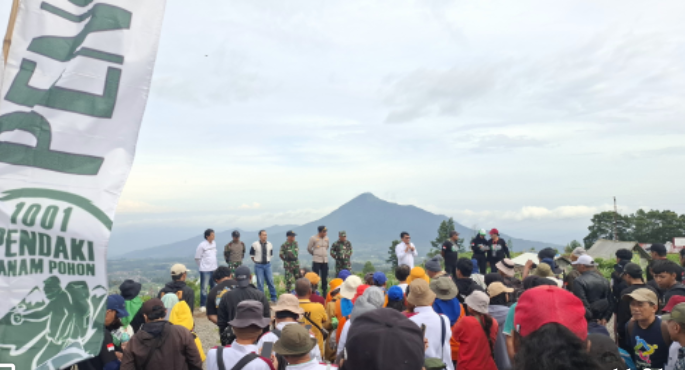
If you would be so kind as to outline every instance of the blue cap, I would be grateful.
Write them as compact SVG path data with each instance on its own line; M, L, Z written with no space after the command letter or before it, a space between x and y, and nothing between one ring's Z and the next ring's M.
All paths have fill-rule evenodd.
M376 272L373 274L373 278L374 284L378 285L382 285L386 283L387 279L384 273L382 272Z
M121 318L130 316L125 307L125 302L124 298L120 295L111 295L107 297L107 310L115 310L117 313L117 317Z
M394 286L389 289L387 293L389 302L390 301L400 301L404 299L404 294L402 290L399 286Z
M338 275L338 278L342 279L343 281L347 280L345 279L351 275L351 273L350 271L345 269L346 270L341 270Z

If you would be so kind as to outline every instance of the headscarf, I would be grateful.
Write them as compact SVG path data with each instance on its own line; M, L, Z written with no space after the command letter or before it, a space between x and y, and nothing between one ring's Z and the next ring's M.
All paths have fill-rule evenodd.
M359 316L370 311L377 309L382 307L384 303L385 297L383 290L378 287L370 287L364 291L363 295L358 298L351 313L350 318L352 322Z
M165 294L161 299L167 311L166 318L164 319L169 320L170 315L175 305L179 303L179 301L178 297L174 294Z

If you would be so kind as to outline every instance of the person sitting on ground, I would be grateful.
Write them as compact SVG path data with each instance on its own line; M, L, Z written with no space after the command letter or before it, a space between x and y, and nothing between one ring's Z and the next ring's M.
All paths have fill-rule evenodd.
M320 277L314 272L309 272L311 273L306 274L304 278L310 281L311 285L312 294L309 298L311 302L320 304L325 307L325 299L318 294L317 288L320 281Z
M459 291L451 278L438 278L430 281L429 288L436 294L436 298L432 306L434 311L439 314L447 316L450 322L450 328L455 325L455 324L460 317L464 316L465 312L457 298ZM444 276L450 277L448 274Z
M509 312L510 299L510 295L514 292L513 288L508 287L501 282L496 281L489 285L487 291L490 298L488 313L498 323L497 340L495 341L494 358L498 370L507 370L511 369L511 362L508 354L505 335L503 333L504 326Z
M330 366L322 363L317 359L312 358L310 354L313 349L318 347L316 339L311 337L307 329L299 325L287 325L282 331L281 335L275 342L273 349L288 365L286 369L296 370L301 369L314 370L318 369L325 370L330 370Z
M186 328L179 325L174 325L164 320L166 310L161 300L156 297L145 302L141 308L145 319L145 323L138 332L132 337L124 351L121 370L133 370L150 368L167 369L179 369L202 370L202 359L192 333Z
M432 307L437 295L431 290L428 283L422 279L416 279L410 283L409 292L407 298L408 318L420 327L426 325L425 337L428 341L428 348L426 351L426 357L441 359L448 370L454 370L454 365L451 358L450 338L453 336L450 327L449 317L437 314Z
M600 325L605 326L612 315L614 310L614 304L611 293L610 285L607 279L604 278L602 274L597 271L597 265L591 256L585 254L578 258L573 264L577 265L577 269L582 274L574 281L572 291L583 303L586 308L588 320L593 320ZM592 307L592 303L598 305L597 301L607 301L605 312L596 312L593 316Z
M653 290L645 288L640 288L629 294L623 296L622 299L629 301L632 316L632 320L626 325L626 338L628 345L627 349L631 355L638 369L653 368L663 368L667 363L669 347L672 341L669 336L667 325L656 314L658 307L658 299Z
M343 282L350 276L352 275L350 271L346 269L344 269L339 272L337 277L343 280Z
M353 304L352 300L356 293L357 288L361 285L361 280L358 276L352 275L346 279L340 289L340 294L341 298L337 301L335 309L335 317L338 323L335 335L336 337L336 343L339 343L341 334L344 326L346 322L349 318L353 308ZM340 349L342 348L339 344L336 348Z
M515 265L513 261L509 258L505 258L496 264L496 268L498 269L498 273L503 277L503 284L516 290L522 290L522 281L515 277Z
M232 277L230 268L226 266L219 266L213 273L212 278L216 284L209 292L206 308L207 319L215 324L217 323L217 315L218 309L222 296L229 291L236 288L239 284Z
M202 362L204 362L206 358L200 338L194 330L195 326L194 319L192 314L186 302L182 301L175 305L169 316L168 321L172 324L182 326L189 330L193 336L196 346L201 357Z
M662 320L667 323L667 326L670 338L674 343L678 343L680 347L677 350L677 355L674 360L671 368L678 370L685 369L685 303L680 303L675 305L669 313L662 316Z
M654 280L662 293L660 299L660 306L662 307L674 296L685 296L685 286L679 282L677 278L679 273L681 273L681 267L677 264L669 260L664 260L662 261L657 261L652 264L652 269Z
M177 295L178 299L186 302L192 311L194 310L195 294L194 290L190 287L186 285L187 274L188 270L184 264L176 264L171 267L171 275L172 281L166 284L159 292L158 297L161 299L164 295L169 293Z
M512 363L513 363L515 351L514 344L514 325L515 311L517 303L515 302L510 306L502 332L506 339L507 352ZM524 292L535 287L542 286L557 286L554 281L536 276L530 276L523 280L522 284Z
M275 324L273 329L269 332L260 337L256 347L261 349L267 341L274 343L283 337L283 333L286 327L293 326L302 327L299 322L305 311L300 307L298 298L291 294L282 294L273 308L275 316ZM318 362L322 362L322 357L317 344L308 351L309 358ZM316 342L316 337L308 332L308 336Z
M621 297L631 293L636 290L642 288L652 289L656 295L657 293L655 289L645 284L643 270L639 265L632 263L628 263L623 268L621 275L622 279L626 282L627 286L620 294ZM629 352L631 352L628 347L627 339L625 330L626 324L631 320L632 315L629 301L621 299L616 305L616 314L615 318L616 336L619 347Z
M520 297L518 301L514 321L515 333L514 331L515 357L513 364L513 370L528 370L532 369L561 370L581 369L586 370L605 370L588 354L592 344L587 341L588 334L585 316L585 308L581 300L569 292L555 286L544 286L526 290Z
M257 355L260 348L255 344L270 323L270 319L263 316L264 308L262 302L251 300L245 300L237 306L235 318L228 323L231 326L236 338L230 346L222 347L214 347L208 351L206 365L208 370L232 369L239 364L244 363L243 369L256 370L273 370L273 356L269 359ZM239 274L238 270L244 265L236 269L236 275ZM219 364L222 362L223 366Z
M599 364L602 369L626 370L629 368L624 361L616 344L609 336L598 334L588 334L588 340L591 344L589 352L590 356Z
M499 329L497 321L492 318L489 314L489 301L490 299L486 293L479 291L475 291L466 298L469 315L459 320L453 330L452 334L460 345L457 359L456 360L458 370L497 370L497 366L495 362L495 343Z
M387 295L388 301L387 308L391 308L396 310L399 312L403 312L407 309L404 302L405 300L404 294L402 290L399 286L393 286L388 290Z
M411 269L406 265L399 265L395 270L395 276L398 281L398 285L402 290L404 295L405 293L406 295L406 289L409 284L407 280L411 272Z
M359 298L355 304L349 319L346 322L342 330L339 343L338 342L337 355L339 359L344 348L345 348L349 331L356 318L368 312L381 308L384 302L384 293L379 287L369 287Z
M473 268L473 264L471 260L467 258L460 258L457 262L457 279L454 281L459 291L459 293L457 297L462 304L465 303L465 298L473 292L473 291L478 290L483 291L483 288L473 280L471 279L471 275Z
M326 311L322 304L311 302L312 292L312 287L310 281L305 278L301 278L296 281L296 291L300 306L304 309L305 312L300 322L304 323L304 325L312 325L312 330L318 340L320 353L324 353L324 348L323 344L324 340L324 326L326 326L329 319L326 314Z
M258 290L255 286L250 283L251 277L250 270L247 266L243 265L235 269L235 276L238 286L230 291L225 293L221 298L217 314L217 324L221 338L222 345L229 345L235 337L228 323L236 317L238 305L242 302L248 300L254 300L262 303L263 311L263 317L267 318L271 318L270 305L263 291Z
M387 308L382 308L371 311L356 318L355 323L349 330L349 339L343 352L341 370L388 370L392 369L413 370L423 370L425 361L425 344L420 327L395 310Z

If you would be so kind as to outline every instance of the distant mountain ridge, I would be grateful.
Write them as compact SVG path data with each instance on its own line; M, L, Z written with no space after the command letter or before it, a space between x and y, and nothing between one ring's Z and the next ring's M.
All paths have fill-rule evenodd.
M301 261L312 260L306 251L307 240L316 233L318 225L325 225L328 229L331 243L337 239L339 231L345 230L354 250L354 255L366 258L370 256L380 257L385 260L390 243L394 240L399 240L399 234L403 231L408 231L421 256L425 256L431 248L430 241L435 239L439 225L447 216L435 214L411 205L401 205L383 200L370 193L363 193L322 218L299 226L273 226L265 229L275 249L274 254L278 254L278 249L285 240L285 231L292 230L296 233L300 248ZM135 259L161 257L188 257L193 255L196 247L202 240L201 235L189 239L127 253L112 258L122 258ZM239 230L243 241L248 249L253 242L257 240L257 231L246 231L239 229L232 229L216 233L219 261L223 261L223 246L231 240L231 231ZM514 249L518 251L551 247L559 248L560 246L549 243L525 240L512 237L506 234L500 236L506 240L511 239ZM456 222L455 228L465 240L466 246L475 231Z

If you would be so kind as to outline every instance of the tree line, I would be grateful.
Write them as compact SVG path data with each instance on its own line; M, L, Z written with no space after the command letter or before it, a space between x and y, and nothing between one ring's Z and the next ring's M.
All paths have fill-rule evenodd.
M606 239L613 240L614 236L614 215L616 218L616 225L618 240L625 241L636 241L640 243L665 243L672 240L675 237L681 237L685 236L685 214L679 215L675 212L668 210L661 211L657 210L651 210L647 211L640 209L634 213L625 215L619 214L615 215L613 211L607 211L595 214L591 220L592 224L588 227L589 233L583 240L586 248L590 248L598 239Z

